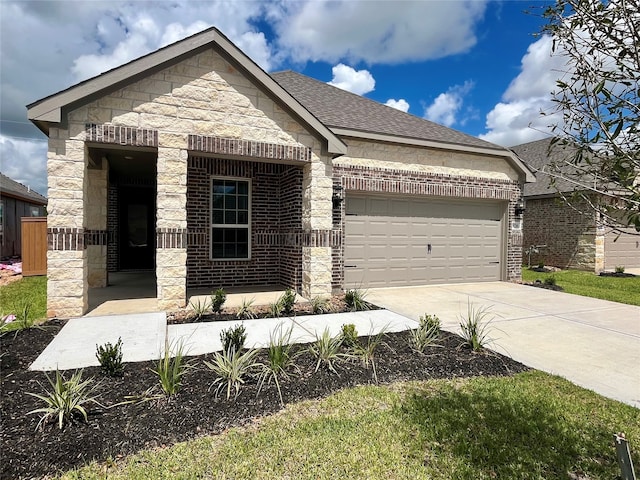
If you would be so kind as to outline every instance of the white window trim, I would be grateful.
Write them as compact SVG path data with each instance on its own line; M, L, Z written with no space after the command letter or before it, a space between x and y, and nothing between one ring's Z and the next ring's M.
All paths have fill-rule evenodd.
M252 225L252 181L250 178L242 177L220 176L211 176L209 184L209 255L209 259L213 261L248 261L252 259L252 243L251 239ZM235 258L215 258L213 255L213 228L244 228L246 225L236 224L231 225L227 224L213 224L213 184L215 180L226 180L247 182L248 186L248 222L246 226L248 237L248 253L247 257Z

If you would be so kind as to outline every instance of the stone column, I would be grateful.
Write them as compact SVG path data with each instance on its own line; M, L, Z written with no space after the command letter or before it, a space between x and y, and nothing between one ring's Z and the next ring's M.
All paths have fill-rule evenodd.
M303 230L310 234L311 241L309 245L305 244L302 248L302 295L307 298L311 298L315 296L329 296L332 292L332 248L326 243L318 247L316 240L329 233L332 228L332 196L333 190L331 161L327 156L319 157L314 154L311 164L305 166L303 173L303 199L302 214Z
M83 140L69 139L69 131L52 128L49 137L47 169L48 169L48 239L47 316L62 318L76 317L84 314L88 310L87 289L87 253L84 247L84 229L86 186L87 158Z
M182 307L186 304L186 265L187 261L186 238L187 221L186 216L187 169L188 163L187 140L186 135L161 133L158 140L157 179L157 214L156 221L157 239L156 262L157 290L158 306L163 309L170 309Z
M85 204L86 220L86 228L91 232L95 242L86 246L88 266L88 288L107 287L107 248L106 241L107 221L108 159L103 159L94 159L98 165L87 169L87 192Z

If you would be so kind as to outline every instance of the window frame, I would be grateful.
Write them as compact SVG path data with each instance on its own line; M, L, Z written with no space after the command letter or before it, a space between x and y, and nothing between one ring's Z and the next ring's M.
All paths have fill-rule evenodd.
M220 176L211 176L209 184L209 217L208 221L209 229L209 259L213 261L248 261L252 259L252 243L251 239L252 219L252 179L244 177ZM247 195L248 199L248 218L247 224L217 224L213 223L214 201L214 183L216 180L242 182L246 182L248 191ZM232 258L220 257L214 257L214 236L213 232L214 228L225 228L242 229L246 228L248 244L247 247L247 257L236 257ZM223 215L226 210L223 207Z

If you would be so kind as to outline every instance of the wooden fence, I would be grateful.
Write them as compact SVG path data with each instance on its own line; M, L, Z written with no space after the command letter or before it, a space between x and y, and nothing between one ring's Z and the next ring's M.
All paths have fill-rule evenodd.
M27 276L46 275L47 271L47 221L46 217L22 217L21 221L22 237L22 275Z

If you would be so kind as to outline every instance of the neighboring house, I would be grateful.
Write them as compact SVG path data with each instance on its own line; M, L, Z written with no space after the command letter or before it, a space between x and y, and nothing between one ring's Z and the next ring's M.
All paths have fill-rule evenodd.
M549 138L512 147L512 149L536 175L538 182L525 185L524 190L526 209L524 216L523 239L523 247L525 251L532 246L543 246L531 255L531 262L536 265L540 262L549 265L564 268L573 268L596 271L614 270L616 266L633 267L640 267L640 235L632 228L622 229L623 235L617 230L607 227L598 221L598 214L583 201L571 199L571 206L563 200L562 195L569 197L578 189L575 183L554 174L566 174L570 166L563 161L571 156L567 146L556 144L549 150L551 139ZM551 183L553 177L555 182Z
M214 27L29 105L28 116L49 138L48 169L49 189L48 316L78 316L87 311L87 287L106 287L108 271L149 268L156 276L158 307L168 309L185 305L188 289L244 287L277 284L294 288L307 298L349 288L520 279L522 257L520 223L514 212L524 182L536 179L511 151L291 72L268 75Z
M46 215L47 199L43 196L0 172L0 258L19 257L22 253L21 217L37 217Z

